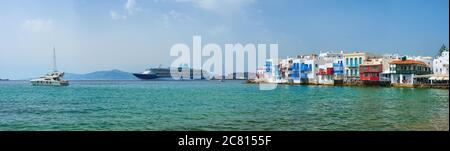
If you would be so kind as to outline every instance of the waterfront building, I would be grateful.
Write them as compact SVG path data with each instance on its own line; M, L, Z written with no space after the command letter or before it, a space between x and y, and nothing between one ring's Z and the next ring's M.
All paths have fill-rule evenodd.
M284 83L287 81L286 78L284 63L286 61L282 59L268 59L266 60L265 69L266 67L265 77L267 78L266 81L270 83Z
M448 65L449 61L449 55L448 50L441 52L441 55L432 60L431 63L432 64L431 69L433 74L422 75L414 77L414 84L420 86L433 86L431 87L440 86L448 87L449 79ZM429 61L431 57L426 57Z
M328 52L322 53L319 54L318 59L318 70L316 74L317 75L318 83L321 84L334 84L335 80L343 80L343 66L342 62L343 58L343 51L339 52L341 53Z
M278 64L278 67L280 75L280 83L284 83L288 82L288 75L289 71L288 71L290 64L291 61L292 63L292 59L281 59Z
M382 71L382 67L383 65L379 63L375 63L371 64L365 63L367 64L363 64L359 65L360 76L360 80L363 81L380 81L380 74Z
M300 77L301 83L310 84L316 84L318 83L316 75L316 73L318 69L318 56L315 54L311 54L313 55L302 56L298 56L299 59L303 61L302 62L300 65Z
M290 58L290 60L288 62L290 63L288 76L289 78L289 83L294 83L298 84L301 83L300 73L301 63L302 65L302 60L297 58L295 59Z
M265 71L266 73L266 69L263 65L262 67L258 67L256 73L256 79L254 79L260 81L260 80L262 81L266 79L265 74L266 76Z
M412 56L411 55L410 60L420 61L425 63L430 69L431 71L433 68L433 57L427 56ZM432 70L431 73L433 72Z
M331 63L326 63L328 64L319 65L319 68L316 74L317 74L318 84L332 85L334 84L334 80L333 77L334 73L333 64Z
M355 52L351 53L344 53L343 55L345 64L344 65L345 76L345 80L349 81L358 80L359 78L359 72L358 68L360 64L364 64L366 60L369 56L367 53L361 52Z
M296 67L293 61L293 58L287 57L283 62L286 69L285 68L286 74L286 76L288 83L293 83L295 79L299 78L298 77L296 73L297 73Z
M411 60L406 59L406 57L403 57L399 60L395 60L390 62L391 79L391 83L394 84L400 84L413 85L414 83L414 77L417 75L422 75L431 74L431 70L429 66L425 63L421 61Z
M322 62L325 63L333 63L337 61L338 60L344 59L343 58L343 51L339 52L341 53L329 52L319 53L318 58L321 64Z
M382 72L380 74L380 81L391 81L391 73L392 73L390 69L390 62L394 61L395 60L399 60L400 58L401 57L397 54L386 54L382 56L381 59L380 63L382 64Z
M386 72L385 68L389 68L389 64L390 58L381 57L379 58L371 58L367 59L365 63L360 65L359 66L360 75L359 78L362 84L366 85L370 85L389 86L391 82L387 79L383 79L383 76L390 77L390 74L383 74L381 73Z
M267 59L264 66L259 68L256 73L257 80L261 82L276 83L307 84L326 84L332 85L347 82L351 84L359 84L392 85L400 84L405 85L439 83L448 83L448 51L443 54L441 58L436 58L433 63L429 57L417 56L409 56L399 57L399 54L378 56L362 52L349 53L345 54L341 51L340 53L327 52L323 53L308 55L299 55L295 58L288 57L284 59ZM443 76L439 75L432 75L431 65L442 62L441 67L446 67L447 74ZM437 59L444 60L438 63ZM440 65L434 65L436 68Z
M433 60L433 66L432 66L434 74L444 74L448 75L449 73L449 51L447 50L445 51L443 51L441 55L437 57Z
M333 76L334 84L343 83L344 77L344 68L343 59L338 59L340 60L336 60L336 63L333 63L333 70L334 78Z
M274 59L266 59L264 67L265 71L264 72L264 81L269 82L274 82L276 78L275 75L275 68L273 64L274 63Z

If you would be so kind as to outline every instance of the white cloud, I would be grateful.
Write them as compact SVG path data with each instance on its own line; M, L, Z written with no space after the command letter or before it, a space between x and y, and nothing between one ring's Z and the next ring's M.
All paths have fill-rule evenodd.
M110 13L112 19L114 20L127 19L128 16L134 14L136 12L142 11L142 9L138 7L137 6L136 0L127 0L124 7L124 10L121 10L126 12L122 13L118 13L117 11L111 10Z
M26 20L23 24L23 28L29 31L37 32L48 31L52 28L53 24L53 21L49 19L45 19L37 18L36 19L32 19Z
M185 3L192 3L196 6L202 9L215 12L220 14L222 15L226 15L235 12L248 5L256 2L256 0L175 0L176 2Z
M125 5L125 9L127 10L128 14L133 14L133 12L137 10L136 5L136 1L134 0L127 0L126 4Z
M175 21L181 23L185 23L189 21L193 21L193 18L185 14L178 12L174 10L171 10L170 12L163 14L163 21L165 28L169 28L170 24L171 21Z
M121 15L116 12L112 10L111 9L110 14L112 19L115 20L125 19L128 17L125 15Z
M180 22L190 21L194 20L191 17L182 13L180 13L174 10L171 10L168 14L170 17Z

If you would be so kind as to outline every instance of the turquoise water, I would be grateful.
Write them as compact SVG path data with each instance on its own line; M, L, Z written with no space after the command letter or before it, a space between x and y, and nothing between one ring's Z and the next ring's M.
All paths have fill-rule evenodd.
M277 89L269 91L260 91L257 85L245 84L241 81L148 81L72 81L69 87L32 87L28 81L5 81L0 83L0 130L334 130L448 130L449 112L449 90L369 87L306 86L292 86L280 85Z

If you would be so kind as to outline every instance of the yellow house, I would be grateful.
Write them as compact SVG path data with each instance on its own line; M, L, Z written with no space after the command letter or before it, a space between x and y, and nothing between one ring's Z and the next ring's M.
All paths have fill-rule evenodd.
M359 65L364 64L368 57L368 55L367 53L359 52L355 52L351 53L344 53L344 73L346 78L347 76L347 79L355 79L359 78L359 73L358 69Z

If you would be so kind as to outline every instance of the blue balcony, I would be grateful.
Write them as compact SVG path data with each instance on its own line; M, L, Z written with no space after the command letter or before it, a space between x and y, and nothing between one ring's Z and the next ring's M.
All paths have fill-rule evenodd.
M265 65L265 71L267 72L271 72L272 64L271 62L266 62Z
M301 75L300 73L300 78L304 79L308 78L308 75L303 73Z
M300 64L298 63L293 63L291 67L291 70L294 72L298 72L300 68Z
M297 72L291 74L289 74L288 77L295 78L301 77L299 76L301 75Z
M310 64L304 64L302 63L300 68L300 72L311 71L312 71L312 65Z
M335 76L336 75L340 75L344 74L344 66L342 62L337 62L339 63L333 63L333 68Z

